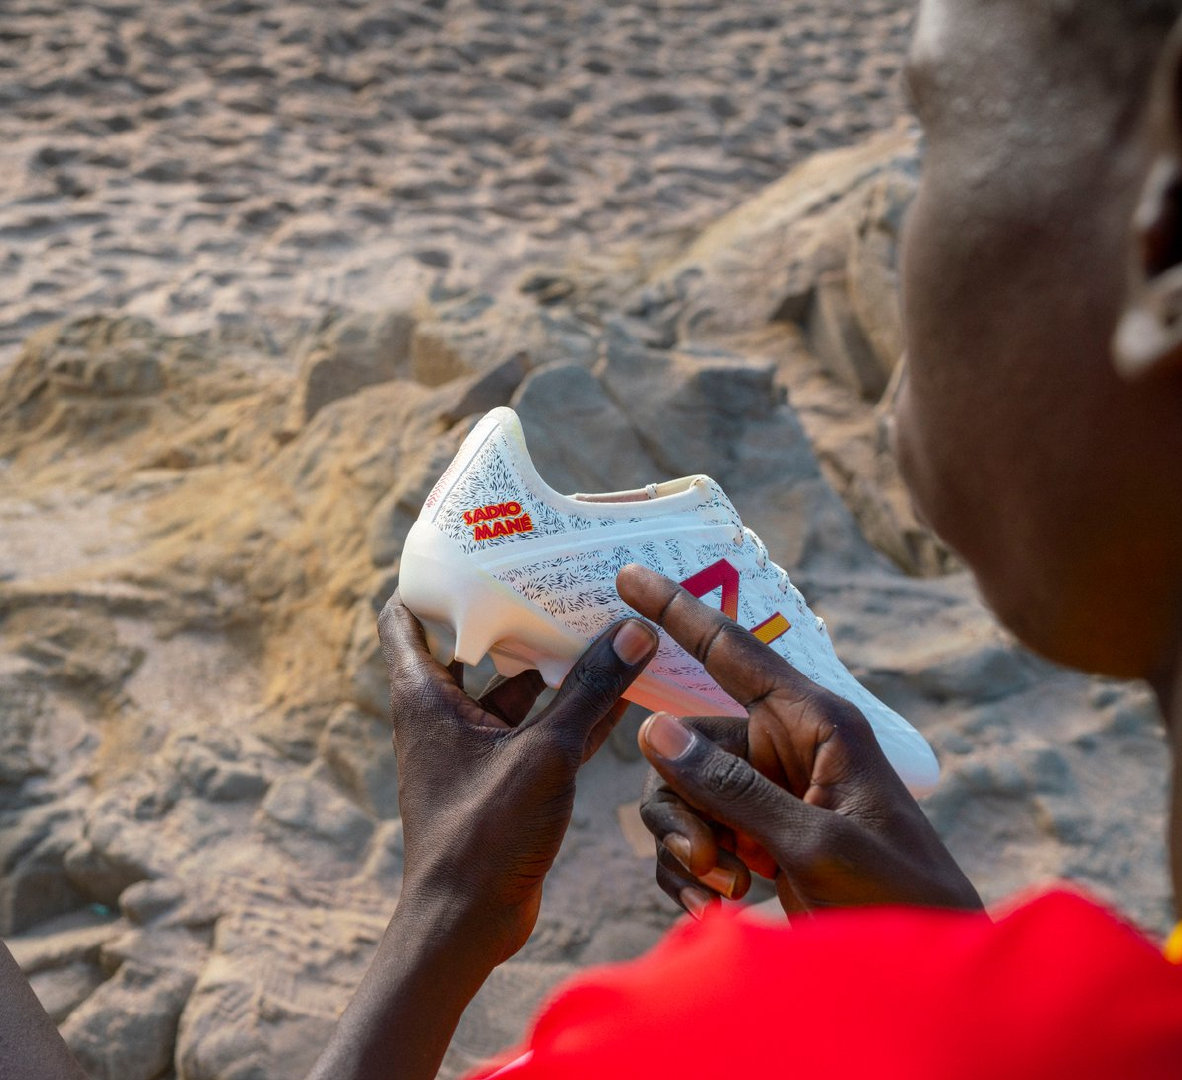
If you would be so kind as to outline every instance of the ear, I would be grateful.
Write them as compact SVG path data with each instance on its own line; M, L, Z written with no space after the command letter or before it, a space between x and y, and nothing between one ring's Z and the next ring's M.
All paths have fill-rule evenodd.
M1182 18L1175 25L1163 48L1153 80L1143 136L1152 162L1131 227L1131 277L1123 311L1114 340L1114 355L1117 368L1128 379L1137 380L1182 367Z

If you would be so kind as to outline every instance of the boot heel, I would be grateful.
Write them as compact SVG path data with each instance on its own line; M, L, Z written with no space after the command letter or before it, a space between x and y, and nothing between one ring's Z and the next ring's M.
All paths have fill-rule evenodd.
M429 647L437 660L446 664L454 659L473 666L491 652L501 673L515 673L528 667L536 667L549 685L556 686L587 643L566 629L542 608L511 590L479 566L452 540L431 523L420 519L412 528L403 547L398 587L404 603L420 619L427 631Z

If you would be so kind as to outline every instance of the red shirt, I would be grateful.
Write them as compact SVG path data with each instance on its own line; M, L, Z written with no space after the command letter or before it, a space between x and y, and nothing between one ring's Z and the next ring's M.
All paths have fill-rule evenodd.
M1122 920L1079 894L1056 890L1037 897L994 920L979 914L896 908L839 910L783 926L712 911L700 924L682 923L646 956L631 962L590 969L559 988L537 1017L523 1045L473 1074L471 1080L582 1080L770 1076L867 1080L979 1080L1182 1077L1182 968L1168 963L1153 944Z

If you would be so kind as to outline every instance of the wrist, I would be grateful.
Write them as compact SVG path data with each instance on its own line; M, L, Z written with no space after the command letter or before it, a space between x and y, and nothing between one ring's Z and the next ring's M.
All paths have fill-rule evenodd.
M519 914L490 902L486 896L473 896L444 884L436 887L428 881L405 880L390 926L398 928L403 938L417 941L436 958L445 959L451 954L462 957L466 966L480 972L481 979L520 948L529 931L521 935Z
M478 920L466 907L446 903L433 894L405 888L371 965L308 1080L423 1080L434 1077L464 1009L500 959Z

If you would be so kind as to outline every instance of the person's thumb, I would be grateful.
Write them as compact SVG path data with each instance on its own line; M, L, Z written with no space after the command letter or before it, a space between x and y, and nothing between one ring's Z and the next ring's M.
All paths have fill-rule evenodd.
M668 712L652 714L642 727L639 741L644 754L670 787L688 803L713 820L752 837L770 851L776 851L781 831L799 818L803 825L811 809L763 776L743 758L727 751Z
M607 732L595 730L601 723L618 720L621 710L614 708L622 695L655 654L658 643L657 633L645 622L631 617L611 627L592 643L571 668L548 707L520 728L539 728L557 746L582 760L586 755L588 744L599 745Z

